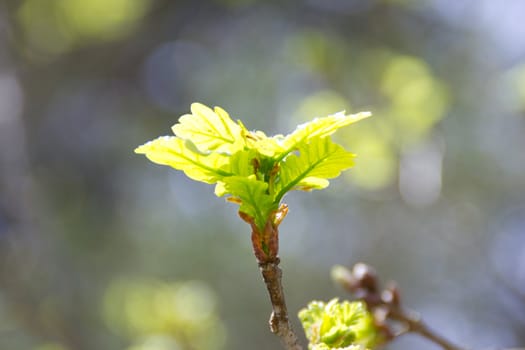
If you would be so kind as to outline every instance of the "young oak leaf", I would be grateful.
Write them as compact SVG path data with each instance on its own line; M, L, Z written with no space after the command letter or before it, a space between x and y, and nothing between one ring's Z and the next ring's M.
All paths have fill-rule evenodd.
M262 132L259 131L254 134L257 136L257 139L252 142L249 146L257 150L261 154L268 157L273 158L278 158L285 150L281 144L282 140L282 135L277 135L272 137L268 137Z
M330 135L339 129L343 127L359 121L363 119L371 116L371 112L361 112L356 114L346 115L344 111L325 117L315 119L309 122L299 125L296 130L286 136L282 142L283 147L286 151L282 154L281 159L285 157L290 152L296 149L300 144L309 142L309 140L318 137L325 137Z
M252 149L244 149L233 154L230 158L230 163L223 169L235 175L240 176L246 177L252 175L254 175L256 171L255 166L255 160L257 157L257 152Z
M140 154L144 154L148 159L157 164L166 165L178 170L182 170L188 177L194 180L212 184L233 174L223 169L230 161L228 156L217 153L211 153L207 154L199 152L189 140L184 140L174 136L163 136L146 143L136 148L135 153Z
M256 150L250 149L245 149L237 152L230 156L229 163L223 165L221 169L226 172L238 177L248 177L256 173L255 165L255 161L257 154ZM215 188L215 195L219 197L229 194L228 190L226 187L225 182L221 181L218 181Z
M239 211L250 216L254 219L255 223L259 229L263 230L270 215L277 207L274 203L271 196L267 193L268 187L268 183L257 180L255 174L247 177L235 176L225 178L221 181L223 184L225 193L230 195L240 203Z
M242 148L241 127L231 119L228 113L219 107L215 107L214 110L200 103L193 103L191 106L191 114L185 114L179 118L179 122L172 127L174 134L180 138L190 140L202 151L210 151L225 152L230 154Z
M298 145L297 153L292 153L280 163L280 170L279 177L275 184L277 194L275 200L279 202L287 192L294 189L304 190L321 189L327 187L329 183L327 179L335 178L339 175L341 171L353 166L355 154L347 151L341 146L333 142L330 138L318 136L310 139L310 142Z
M242 130L241 133L247 148L256 150L259 153L267 157L276 158L285 151L282 145L283 135L277 135L272 137L268 137L264 132L260 131L249 131L240 120L239 124Z

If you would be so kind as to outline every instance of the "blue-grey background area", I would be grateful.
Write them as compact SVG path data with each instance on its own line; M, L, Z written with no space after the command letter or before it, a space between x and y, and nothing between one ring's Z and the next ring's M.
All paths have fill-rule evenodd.
M371 110L375 116L341 131L335 138L358 155L355 166L322 192L290 193L285 199L291 210L281 227L280 252L288 304L294 326L303 337L295 314L310 301L349 297L330 281L330 267L364 261L376 267L381 277L398 281L405 304L421 312L428 324L454 341L474 349L525 346L525 30L523 1L459 0L336 0L280 1L234 0L196 1L160 0L3 0L0 7L0 348L14 350L128 349L135 350L277 349L280 345L266 326L271 307L251 249L249 227L237 217L236 206L214 196L212 186L193 182L173 169L159 166L132 152L137 145L167 133L194 101L221 106L251 129L263 130L268 134L289 132L300 122L339 111ZM438 349L434 345L409 334L388 345L388 349Z

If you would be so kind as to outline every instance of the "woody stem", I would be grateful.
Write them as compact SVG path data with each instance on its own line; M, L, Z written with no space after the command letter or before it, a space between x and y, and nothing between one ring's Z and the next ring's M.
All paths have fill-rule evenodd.
M303 349L299 342L297 337L293 330L289 321L281 279L282 275L282 271L278 266L280 261L277 256L274 260L266 262L260 262L259 267L268 291L272 305L273 312L269 320L271 332L280 337L281 343L286 350L301 350Z

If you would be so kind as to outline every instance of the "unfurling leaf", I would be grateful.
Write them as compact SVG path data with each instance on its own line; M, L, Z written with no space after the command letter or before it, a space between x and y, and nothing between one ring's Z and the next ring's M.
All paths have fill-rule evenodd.
M262 181L257 180L254 174L248 177L241 177L237 176L225 178L224 181L224 186L225 192L240 200L240 206L239 211L248 215L253 218L258 228L262 230L264 227L272 211L278 208L273 202L272 197L267 192L268 184Z
M316 301L311 302L307 307L299 312L299 317L309 342L309 349L312 350L358 349L373 348L382 341L381 335L376 328L371 314L368 311L365 304L359 301L351 302L345 301L340 303L336 298L327 303Z

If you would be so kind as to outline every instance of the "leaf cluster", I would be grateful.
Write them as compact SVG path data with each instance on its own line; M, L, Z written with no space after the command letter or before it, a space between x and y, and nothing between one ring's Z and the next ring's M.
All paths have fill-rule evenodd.
M359 301L351 302L346 301L340 302L336 298L327 303L316 301L310 302L307 307L299 312L299 317L309 341L309 349L312 350L361 350L374 348L381 340L371 315L368 311L365 304Z
M286 136L278 135L270 137L260 131L249 131L240 121L234 122L226 111L219 107L212 109L200 103L192 103L191 114L183 115L172 128L174 136L163 136L148 142L135 149L136 153L143 154L154 163L165 165L182 171L193 180L215 185L215 195L220 196L227 196L229 200L240 205L239 211L253 220L254 224L262 231L268 221L277 210L285 194L293 190L309 191L326 188L329 184L328 180L336 177L344 170L353 165L355 155L347 151L341 146L333 142L329 136L340 128L370 116L369 112L347 115L342 112L299 125L296 130Z

